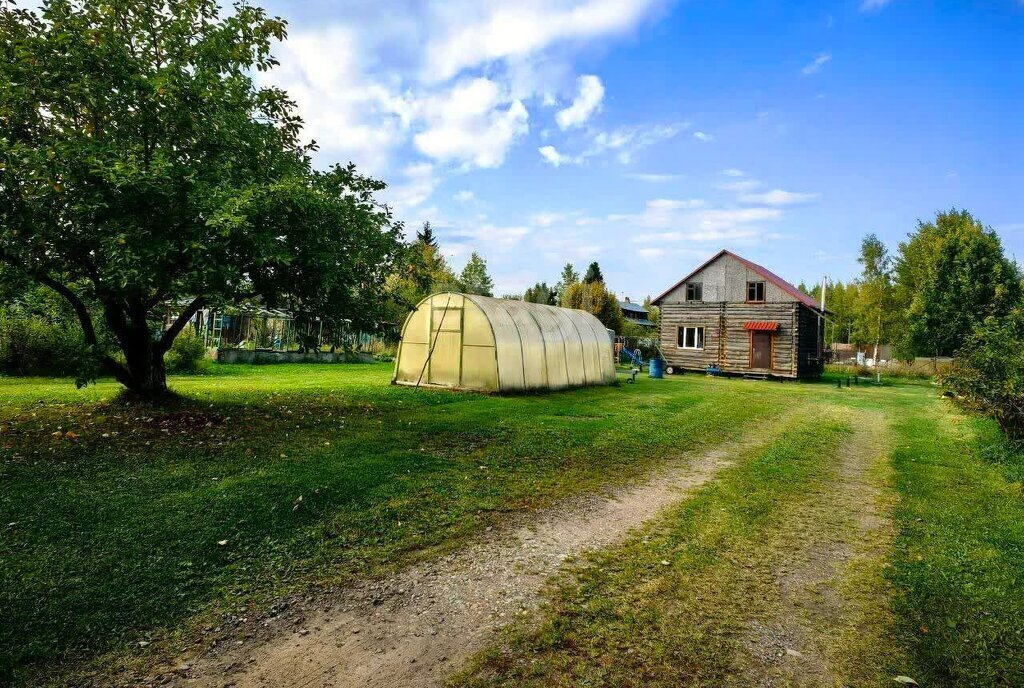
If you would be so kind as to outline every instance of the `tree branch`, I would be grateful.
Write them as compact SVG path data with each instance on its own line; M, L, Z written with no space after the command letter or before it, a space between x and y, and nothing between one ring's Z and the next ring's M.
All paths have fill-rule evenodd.
M116 360L109 356L103 356L101 360L103 368L117 379L121 384L130 389L136 389L135 381L126 367Z
M181 312L169 329L165 331L158 345L163 352L168 351L174 340L185 326L200 309L206 305L207 299L204 297L197 297Z
M86 305L70 288L58 281L44 275L37 275L36 278L39 283L52 289L67 300L75 312L81 326L86 343L95 351L98 343L93 322ZM122 384L129 388L133 388L133 380L128 370L119 362L108 355L104 355L99 359L103 368Z
M82 328L86 343L91 346L96 346L98 342L91 316L85 303L67 286L45 275L40 275L35 278L42 284L50 288L65 298L74 310Z

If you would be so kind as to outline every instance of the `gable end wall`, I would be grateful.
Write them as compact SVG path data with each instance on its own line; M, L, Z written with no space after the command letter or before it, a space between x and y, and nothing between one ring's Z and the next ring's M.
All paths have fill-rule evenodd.
M723 255L690 277L688 282L700 282L702 286L702 302L745 302L747 281L765 281L765 301L771 303L777 302L798 303L794 297L739 261L728 255ZM662 304L685 302L686 284L684 283L667 293L662 299Z

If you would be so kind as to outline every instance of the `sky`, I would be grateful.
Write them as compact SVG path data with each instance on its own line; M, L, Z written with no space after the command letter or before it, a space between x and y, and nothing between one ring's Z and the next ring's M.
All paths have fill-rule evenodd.
M729 248L795 283L855 278L861 237L873 231L893 249L921 221L951 207L965 208L999 233L1009 254L1024 260L1024 0L977 2L882 0L731 2L648 0L423 0L274 0L264 6L289 22L289 39L273 51L282 64L261 79L289 90L306 122L306 136L318 141L317 166L351 162L390 186L382 195L410 234L429 219L452 266L458 271L474 249L486 259L498 295L518 294L538 280L554 284L567 261L580 271L597 259L610 289L635 300L659 294L721 248Z

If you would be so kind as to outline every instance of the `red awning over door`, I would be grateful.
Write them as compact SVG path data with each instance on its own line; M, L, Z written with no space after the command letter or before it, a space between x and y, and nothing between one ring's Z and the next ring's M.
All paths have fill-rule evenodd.
M753 321L744 323L744 329L749 331L770 332L776 332L779 328L779 323L767 321Z

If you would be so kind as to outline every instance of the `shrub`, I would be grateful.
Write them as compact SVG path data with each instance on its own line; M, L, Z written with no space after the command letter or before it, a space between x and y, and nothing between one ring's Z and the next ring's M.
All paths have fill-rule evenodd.
M10 375L68 376L80 374L91 358L89 348L85 343L80 328L75 324L49 320L42 317L12 310L2 309L0 313L0 372Z
M206 349L204 340L189 326L179 334L175 339L165 358L167 371L177 373L186 373L197 372L202 368L206 358Z
M383 362L393 362L397 354L397 344L391 344L380 342L379 344L375 345L370 348L371 352L373 352L375 360Z
M947 361L934 362L928 359L919 359L912 362L895 361L872 367L864 365L828 364L825 368L826 372L844 375L856 375L866 377L873 377L880 372L882 377L919 380L927 380L943 374L949 369L950 365Z
M962 406L992 416L1008 436L1015 441L1024 440L1024 312L1017 308L1004 318L988 317L954 358L952 366L941 378L941 382L950 390Z

